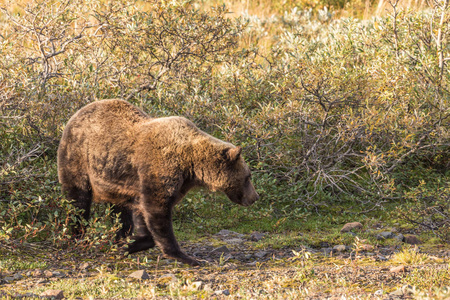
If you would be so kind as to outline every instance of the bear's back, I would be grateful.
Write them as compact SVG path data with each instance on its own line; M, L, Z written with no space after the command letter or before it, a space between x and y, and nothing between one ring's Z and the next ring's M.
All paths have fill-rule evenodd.
M112 127L119 122L121 123L134 124L140 122L144 122L151 119L148 115L141 110L127 102L119 99L109 99L94 102L85 106L72 116L67 125L69 125L74 122L80 123L86 120L90 123L94 122L97 123L104 123L103 126L108 128Z

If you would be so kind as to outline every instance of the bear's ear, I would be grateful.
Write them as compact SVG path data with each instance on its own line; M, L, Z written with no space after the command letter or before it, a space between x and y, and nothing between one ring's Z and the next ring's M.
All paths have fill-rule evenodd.
M237 160L239 158L242 151L242 148L238 146L239 147L232 148L228 148L225 153L225 156L228 161L233 162Z

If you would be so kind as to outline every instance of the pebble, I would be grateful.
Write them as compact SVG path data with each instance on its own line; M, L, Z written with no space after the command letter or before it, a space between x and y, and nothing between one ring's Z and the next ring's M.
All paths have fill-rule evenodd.
M379 254L378 253L377 258L382 261L386 261L389 259L384 256Z
M211 253L229 253L230 251L226 246L222 246L217 248L216 248L211 251Z
M229 296L230 294L229 290L227 289L223 290L215 291L214 294L216 295L222 295Z
M245 260L248 260L252 258L254 256L251 254L246 254L244 257Z
M406 267L403 265L395 267L392 267L390 270L391 273L402 273L406 272Z
M338 252L342 252L346 250L346 246L344 245L335 245L333 248L333 250Z
M50 270L45 270L43 273L44 276L47 277L53 277L53 272L49 271Z
M190 289L193 290L197 291L201 289L203 285L203 282L201 281L194 281L196 282L192 282L190 286Z
M269 252L265 251L260 251L256 253L255 252L254 256L260 259L264 258Z
M362 245L361 246L361 250L366 251L372 251L374 248L375 247L369 244L364 244Z
M321 250L324 254L325 255L330 255L332 253L333 249L334 248L322 248Z
M389 239L394 237L394 234L393 233L389 231L384 231L386 232L381 232L377 237L377 239L381 240L385 239Z
M256 231L252 233L251 232L250 239L252 241L253 241L257 242L263 239L265 235L266 234L262 233Z
M55 271L54 273L53 271L53 276L59 277L62 278L66 276L63 272Z
M234 236L239 237L241 238L245 236L246 235L242 234L232 231L228 230L226 230L225 229L220 231L215 235L227 236L231 235Z
M380 290L378 290L373 294L376 296L382 296L384 292L381 288Z
M64 299L63 291L61 290L48 290L44 292L39 296L43 297L55 299Z
M414 294L414 290L415 290L413 286L409 285L403 285L401 289L404 295L410 295Z
M79 267L80 270L84 271L88 269L89 267L89 263L85 262L86 263L81 264Z
M146 271L144 270L139 270L137 271L136 271L130 274L128 277L139 279L148 279L150 278Z
M363 226L360 222L352 222L344 225L340 232L342 233L347 232L349 232L353 230L360 230L364 227Z
M413 235L409 235L405 236L403 241L406 243L413 245L421 244L422 243L418 238L417 236Z
M41 278L37 280L36 284L42 284L47 282L49 280L43 279L45 278Z
M396 296L403 296L403 292L400 288L390 293L389 295Z
M160 277L160 280L173 283L176 283L178 280L174 274L170 273L163 275Z
M404 237L403 234L399 234L395 236L395 239L400 240L398 241L402 242L404 241Z
M228 244L240 244L244 242L244 240L240 238L232 238L230 239L225 239L224 242L226 242Z
M231 233L235 233L234 232L229 230L224 229L220 231L215 235L230 235Z

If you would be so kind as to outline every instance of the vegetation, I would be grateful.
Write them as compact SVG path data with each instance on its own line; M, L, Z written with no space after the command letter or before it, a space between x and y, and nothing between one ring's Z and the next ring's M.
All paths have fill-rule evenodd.
M354 238L337 233L343 223L357 220L369 228L380 222L397 227L405 233L415 232L430 245L447 245L450 240L450 70L449 26L450 10L448 0L434 0L426 10L408 10L397 0L379 3L388 10L384 16L368 17L377 4L370 1L273 1L259 14L253 14L264 2L240 8L234 0L223 6L217 1L186 1L32 0L22 6L5 1L0 14L0 273L17 267L2 255L44 247L87 253L115 253L117 247L110 242L118 224L109 207L97 206L85 238L77 241L71 240L70 225L74 217L74 209L61 193L56 174L56 151L64 124L77 109L97 99L124 98L155 116L183 115L214 136L244 147L244 154L253 170L255 184L263 198L250 208L236 207L219 195L199 191L189 194L176 210L175 221L179 234L190 240L202 238L225 228L247 233L257 230L271 233L260 248L297 247L301 244L318 249L323 243L352 245ZM296 284L310 280L312 267L306 263L296 276ZM440 286L448 285L448 279L436 270L429 278L443 278ZM425 271L421 269L408 277L420 280ZM99 276L99 285L114 279ZM365 20L343 16L367 16ZM375 236L363 232L372 243ZM422 288L431 288L422 282Z

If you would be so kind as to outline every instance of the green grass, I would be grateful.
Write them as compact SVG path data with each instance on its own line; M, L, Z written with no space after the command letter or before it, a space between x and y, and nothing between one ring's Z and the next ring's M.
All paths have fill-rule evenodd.
M48 262L37 260L35 258L27 257L28 256L23 257L17 256L19 255L12 256L8 252L8 255L3 255L0 251L0 270L16 271L20 271L36 269L44 269L48 266Z

